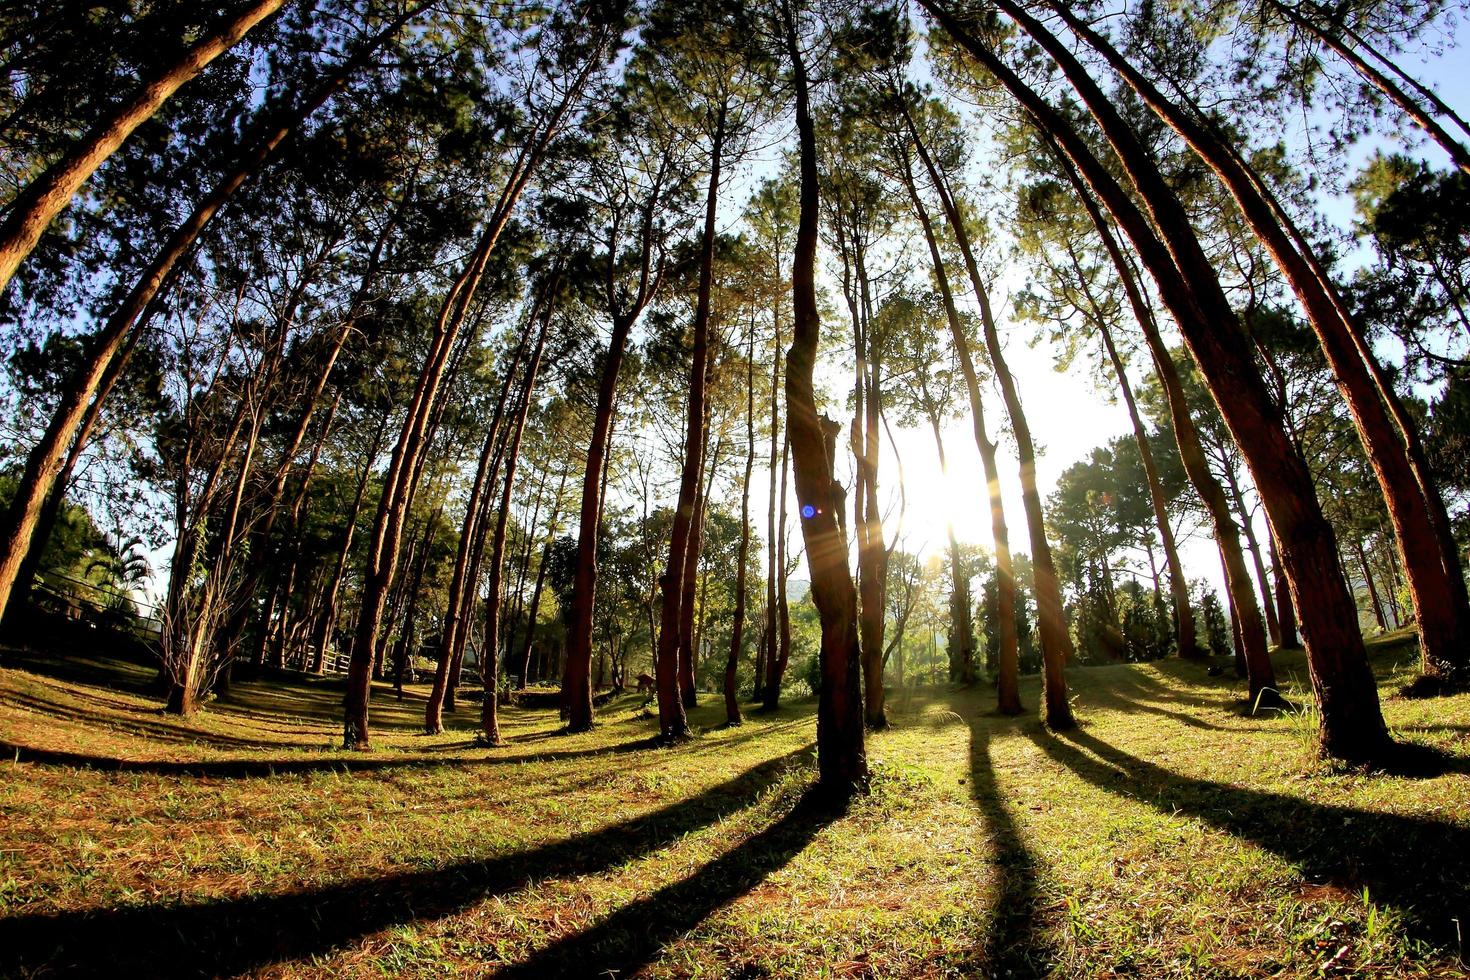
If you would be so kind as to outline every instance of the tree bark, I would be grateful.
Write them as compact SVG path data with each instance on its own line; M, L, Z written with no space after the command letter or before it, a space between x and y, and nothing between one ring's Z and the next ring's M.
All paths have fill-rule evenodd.
M781 432L779 401L782 334L780 313L781 303L778 296L772 307L773 334L771 384L770 393L769 476L767 526L767 562L765 628L762 639L765 660L764 669L755 673L753 698L763 702L763 710L775 711L779 704L781 679L778 645L779 636L777 582L782 569L777 524L778 481L784 496L786 442L781 440L782 463L781 480L777 479L778 437ZM778 282L782 278L778 242L776 247L775 278ZM784 536L784 518L779 533Z
M1231 515L1224 489L1209 468L1197 429L1190 414L1178 371L1132 266L1070 157L1053 139L1052 148L1099 235L1119 277L1153 359L1156 375L1163 390L1185 473L1209 512L1220 553L1232 616L1232 626L1246 670L1249 703L1254 706L1273 705L1278 701L1274 671L1266 644L1266 632L1240 548L1238 532ZM1295 446L1282 427L1282 435Z
M1148 486L1150 499L1169 574L1170 590L1173 606L1177 649L1180 656L1187 659L1196 659L1200 656L1195 620L1189 600L1188 583L1184 575L1157 466L1124 364L1105 319L1100 314L1101 308L1093 296L1076 254L1068 243L1068 249L1073 268L1090 303L1099 314L1095 319L1108 361L1112 367L1128 414ZM1115 262L1115 269L1131 283L1130 269L1118 269ZM1071 170L1063 159L1060 165Z
M1146 79L1111 45L1080 21L1064 4L1050 3L1073 32L1100 53L1161 120L1165 121L1215 173L1237 203L1248 224L1272 256L1304 308L1351 415L1366 454L1384 494L1418 620L1423 674L1455 684L1470 677L1470 604L1457 551L1447 545L1432 512L1444 506L1430 472L1414 465L1410 446L1415 438L1384 404L1397 396L1383 388L1373 352L1367 347L1339 295L1310 248L1249 165L1215 133L1186 114Z
M969 398L975 442L980 453L986 481L996 565L997 617L996 629L997 709L1001 714L1018 715L1024 710L1019 693L1019 633L1016 614L1017 593L996 455L996 445L988 437L978 374L971 349L954 304L952 289L929 214L919 195L910 170L904 165L901 173L927 244L936 281L945 306L947 321ZM910 132L921 158L928 154L910 119Z
M84 447L87 434L121 371L142 326L152 316L184 257L190 252L216 213L249 180L261 171L295 129L346 84L372 51L398 31L408 18L402 18L339 68L298 105L275 111L234 167L211 190L174 231L100 331L89 342L85 359L68 383L40 441L33 447L0 531L0 618L4 615L21 564L37 530L45 504ZM5 258L16 232L27 236L25 210L39 206L40 198L28 202L27 194L50 178L44 174L13 203L9 218L0 231L0 292L24 256ZM97 163L68 188L58 206L35 229L25 254ZM232 45L249 27L281 5L281 0L254 3L247 11L263 10L224 47ZM159 105L173 89L158 99Z
M1231 500L1254 567L1269 636L1273 645L1280 645L1280 627L1268 580L1264 563L1250 512L1247 506L1238 476L1232 463L1227 460L1224 470Z
M361 512L376 459L381 450L391 413L391 408L385 411L377 427L364 461L362 473L344 526L342 542L330 584L327 589L316 637L316 653L311 672L318 674L323 672L325 656L337 620L340 591L350 556L358 518Z
M720 445L717 439L709 459L702 461L700 473L701 487L697 495L683 569L682 594L678 627L678 685L681 702L686 710L694 708L697 704L695 669L699 646L699 638L696 632L696 608L703 609L703 597L696 598L696 591L702 584L700 577L700 563L708 497L711 491L718 463ZM709 423L709 406L706 402L706 431Z
M177 90L204 70L213 60L236 44L252 29L283 6L284 0L254 0L237 8L214 32L201 37L170 64L160 66L146 77L143 84L76 141L70 148L18 194L9 206L4 224L0 224L0 292L4 291L22 262L27 258L53 220L68 206L77 192L102 163L123 144L138 127L148 121Z
M501 435L501 423L513 381L530 338L530 330L525 330L507 363L490 424L483 442L461 529L453 572L448 589L440 653L425 710L425 732L431 735L443 732L442 716L450 683L450 669L462 653L468 633L464 626L473 610L476 578L472 576L471 569L478 547L485 540L481 530L495 474L496 449ZM543 292L538 297L529 322L535 322L540 318L542 305L550 300Z
M490 548L486 609L481 669L484 693L482 704L480 737L484 744L494 746L501 744L498 720L500 639L499 632L503 561L520 447L534 394L551 317L551 296L559 284L559 269L552 276L534 350L527 365L519 401L505 452L503 487L497 520Z
M688 687L683 683L681 657L686 620L692 621L692 610L684 610L693 586L686 581L698 565L699 535L694 525L701 468L704 461L708 424L706 393L709 372L711 299L718 199L724 139L725 107L721 105L712 141L701 243L696 305L692 325L692 348L683 467L671 534L668 565L665 573L655 663L656 684L661 736L667 740L682 739L689 734L685 711L692 694L692 663L688 670Z
M1297 618L1287 577L1278 551L1274 529L1270 529L1268 520L1269 533L1267 538L1268 552L1272 568L1274 595L1277 607L1277 617L1281 633L1281 647L1286 648L1295 648L1301 645L1297 627Z
M547 569L546 560L551 544L551 537L561 513L560 508L566 480L570 472L570 467L564 467L560 476L549 519L547 523L548 539L542 551L531 599L527 613L527 631L520 659L523 679L529 677L532 669L532 654L540 602ZM538 680L545 675L543 670Z
M570 599L562 693L570 732L588 731L593 725L591 670L593 625L596 600L598 538L601 521L606 471L610 458L608 450L619 375L630 330L660 287L664 270L662 262L654 269L654 218L669 163L664 159L639 210L638 277L631 297L621 297L615 281L617 254L621 246L621 224L614 222L607 243L607 270L603 293L612 324L608 350L604 358L584 475L575 571Z
M743 721L738 699L738 667L743 644L747 599L747 567L750 539L750 484L755 458L754 400L755 386L754 360L755 346L755 324L753 316L749 326L747 358L746 459L741 485L741 528L737 553L737 566L735 588L735 601L729 653L725 669L723 689L728 726L740 725Z
M1026 516L1032 553L1033 590L1037 605L1038 628L1043 660L1043 718L1052 730L1065 730L1075 726L1067 690L1064 667L1074 654L1066 623L1059 582L1045 528L1045 518L1036 481L1034 444L1014 377L1009 371L983 277L978 267L965 222L944 175L920 140L915 142L935 189L966 268L980 311L985 342L1017 444L1023 507Z
M806 70L797 33L794 0L785 0L783 7L786 46L795 89L800 208L793 262L793 340L787 354L786 384L787 421L813 597L821 625L821 689L819 693L817 742L820 790L829 798L843 801L868 786L856 616L857 596L847 564L846 547L834 511L832 468L815 402L813 375L820 335L820 317L815 287L815 257L818 237L819 197L815 129L810 112Z
M368 701L370 682L370 662L388 589L397 563L404 513L426 455L430 417L434 414L449 357L483 278L489 258L512 215L521 194L601 58L602 43L588 50L574 78L568 79L557 100L518 153L473 252L442 302L425 360L388 469L367 562L344 707L344 743L347 748L368 748Z
M1376 584L1363 547L1362 540L1359 538L1354 540L1355 551L1367 590L1373 615L1380 631L1386 632L1388 627Z
M1117 111L1072 55L1010 0L1000 0L1009 15L1046 46L1093 112L1168 243L1161 242L1142 213L1069 123L933 0L921 0L922 5L1017 98L1043 131L1050 133L1127 233L1160 287L1250 468L1274 527L1307 637L1308 664L1320 709L1319 743L1324 754L1357 761L1379 760L1391 747L1350 595L1337 567L1335 537L1318 504L1310 472L1282 423L1241 329L1178 200Z

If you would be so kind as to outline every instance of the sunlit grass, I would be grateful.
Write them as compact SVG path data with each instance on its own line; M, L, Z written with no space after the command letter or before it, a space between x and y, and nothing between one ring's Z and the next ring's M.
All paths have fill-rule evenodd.
M1419 701L1388 697L1408 676L1414 650L1391 637L1375 645L1388 719L1398 736L1441 752L1443 773L1413 778L1336 770L1314 762L1301 718L1241 716L1239 686L1180 663L1073 671L1081 733L1059 739L1031 720L992 716L988 690L895 695L892 729L869 740L874 791L841 815L808 805L814 723L810 701L726 730L716 697L692 714L699 737L669 750L646 746L654 725L631 694L609 703L593 733L559 736L555 711L504 710L505 749L472 747L476 704L461 705L443 736L420 736L422 688L399 705L385 688L374 697L375 752L339 752L336 682L249 682L193 720L167 719L147 693L148 670L116 661L0 668L0 739L10 745L136 764L128 772L50 764L0 763L0 973L99 968L138 973L265 971L274 975L595 976L604 968L659 977L919 977L1052 974L1064 976L1461 975L1454 922L1470 905L1470 696ZM1280 675L1306 683L1300 654L1279 655ZM1038 701L1034 682L1022 686L1029 707Z

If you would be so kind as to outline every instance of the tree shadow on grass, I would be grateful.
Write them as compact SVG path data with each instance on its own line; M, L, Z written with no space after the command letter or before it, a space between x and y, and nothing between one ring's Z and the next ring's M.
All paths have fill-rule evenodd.
M1233 786L1181 775L1134 756L1079 729L1057 737L1038 729L1026 733L1050 757L1088 782L1111 793L1146 802L1165 814L1186 814L1301 865L1306 876L1358 891L1368 887L1370 899L1403 912L1411 934L1446 951L1457 951L1459 924L1470 923L1470 828L1436 820L1313 802L1299 797Z
M283 961L320 955L391 926L454 915L491 896L508 894L532 881L598 873L673 844L694 830L717 822L749 806L809 751L808 747L761 764L698 795L637 818L524 851L422 871L378 875L285 894L255 895L182 904L161 904L111 910L27 914L0 920L0 977L42 972L49 976L139 976L164 977L237 974Z
M983 975L990 977L1040 977L1050 974L1053 954L1039 939L1041 910L1037 890L1037 862L1021 838L1013 816L997 785L990 749L991 726L983 720L971 721L970 764L973 797L986 819L993 846L992 860L996 879L990 905L992 915L981 948Z
M102 699L85 694L80 696L87 700L97 702L103 711L70 706L55 701L18 692L11 691L0 694L0 705L17 708L50 719L93 727L105 726L107 730L163 742L185 745L203 745L223 749L281 749L282 742L244 738L216 733L171 722L155 710L127 704L106 705ZM104 713L109 709L120 713L114 714Z
M633 975L656 958L660 951L671 941L697 927L705 919L747 893L801 852L823 828L841 816L842 812L808 790L784 816L687 877L665 886L649 896L625 905L586 930L562 938L533 953L528 959L497 972L496 977L529 980L553 977L619 977Z
M515 754L507 753L468 758L402 758L325 753L312 757L287 757L222 760L136 760L32 747L0 740L0 760L118 772L172 776L244 779L315 773L348 773L451 766L478 766L591 758L655 749L659 742L651 736L605 746ZM474 748L475 743L468 742L449 748L466 750ZM514 747L517 742L509 742L506 747Z

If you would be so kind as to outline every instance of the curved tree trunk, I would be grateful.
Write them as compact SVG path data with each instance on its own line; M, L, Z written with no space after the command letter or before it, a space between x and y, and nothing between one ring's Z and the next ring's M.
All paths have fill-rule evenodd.
M507 364L493 414L483 442L460 533L453 572L448 589L440 653L425 710L425 732L432 735L443 732L442 716L449 688L451 667L461 655L468 637L467 616L472 612L476 581L470 572L477 546L485 540L481 530L486 509L485 503L494 481L496 453L504 411L513 380L531 335L528 329L522 335ZM530 319L534 323L540 316L539 306L548 300L542 293Z
M1074 654L1065 618L1059 582L1045 530L1045 519L1036 481L1034 444L1015 381L1008 367L989 300L988 290L978 267L965 223L945 177L921 142L916 140L916 147L938 195L949 226L965 264L980 311L986 346L1001 391L1017 444L1023 505L1026 516L1032 553L1033 589L1037 605L1038 628L1043 660L1043 719L1053 730L1064 730L1074 726L1063 666Z
M948 277L929 214L918 193L910 171L905 166L901 172L929 249L933 270L945 308L952 341L965 381L970 404L975 441L981 455L986 481L996 565L997 619L997 709L1003 714L1016 715L1024 710L1019 694L1019 633L1016 612L1017 593L994 442L988 439L978 375L969 343L959 319ZM910 131L921 158L928 154L910 120Z
M868 786L857 630L857 596L847 564L846 547L834 509L832 465L815 402L813 376L820 335L820 318L815 286L815 259L818 240L819 200L815 129L810 111L807 79L791 0L783 3L786 49L791 60L796 104L800 208L793 263L793 340L787 354L786 389L787 421L813 597L821 625L820 665L821 669L817 732L819 787L832 800L845 800Z
M1185 473L1207 508L1220 552L1232 618L1232 628L1248 678L1248 696L1251 706L1275 705L1279 700L1274 672L1267 649L1265 628L1241 550L1238 535L1223 488L1209 468L1197 429L1191 417L1177 369L1132 267L1093 197L1073 164L1053 141L1052 146L1059 163L1084 206L1109 255L1152 356L1156 373L1165 397Z
M1384 403L1386 396L1369 365L1374 361L1340 297L1300 235L1293 235L1283 211L1274 205L1257 173L1213 132L1190 117L1133 68L1117 50L1078 19L1064 4L1050 3L1073 32L1101 54L1162 121L1170 125L1203 162L1207 163L1236 201L1244 217L1289 282L1306 313L1354 421L1362 446L1380 484L1395 532L1418 623L1423 671L1428 676L1451 682L1470 680L1470 606L1457 551L1447 548L1430 512L1443 505L1431 474L1416 467L1404 439L1412 440Z
M296 128L346 84L368 55L403 25L405 17L342 65L299 104L275 111L233 168L199 201L190 215L176 227L126 297L88 344L85 358L68 383L38 444L30 451L14 497L0 527L0 618L4 615L21 564L38 529L46 503L82 450L89 430L125 364L143 324L150 318L184 258L192 249L216 213L273 158L279 147ZM13 203L10 218L0 236L24 215L27 190ZM0 291L20 259L5 269L4 243L0 241ZM280 6L280 0L255 4L251 9L270 7L259 19ZM77 181L56 210L67 202L81 181ZM37 237L56 212L52 212L36 232ZM48 179L44 174L31 188Z
M426 357L387 471L366 565L357 627L355 631L344 708L344 743L347 748L368 748L368 706L372 657L389 587L396 567L404 517L427 453L431 421L440 402L440 391L450 357L484 275L488 260L530 179L601 58L605 40L589 49L574 77L567 79L556 101L516 155L500 193L474 249L440 307ZM449 681L452 688L456 672L452 670Z
M174 62L159 67L129 96L72 145L63 155L29 184L12 200L0 232L0 292L4 291L21 263L27 258L53 220L69 205L75 194L100 165L120 147L138 127L148 121L173 94L284 4L284 0L255 0L240 7L211 34L207 34L182 52Z
M1180 656L1187 659L1196 659L1202 654L1198 647L1195 619L1189 600L1188 583L1184 575L1157 466L1125 367L1105 318L1099 315L1095 319L1108 361L1111 365L1127 410L1148 486L1150 499L1169 574L1171 595L1173 606L1177 649ZM1090 304L1100 313L1100 308L1081 269L1079 259L1068 243L1068 250L1073 268ZM1130 275L1124 280L1137 292ZM1120 276L1132 270L1118 269ZM1111 236L1104 225L1103 231L1110 240ZM1061 165L1071 171L1063 159Z
M361 512L374 464L381 449L392 410L384 413L369 448L351 507L346 517L342 542L323 606L315 641L316 652L311 671L319 675L323 672L326 653L337 620L340 591L350 556L358 518Z
M535 347L528 363L505 454L503 486L495 528L490 547L485 622L481 661L483 692L480 737L484 744L494 746L501 744L498 722L500 639L500 612L504 556L520 447L527 418L530 412L551 317L551 295L558 286L559 271L552 274Z
M1241 448L1279 538L1281 552L1307 635L1308 664L1320 710L1319 743L1324 754L1363 762L1381 758L1392 746L1378 703L1376 686L1356 623L1355 608L1337 564L1335 536L1317 501L1310 472L1286 429L1256 366L1248 343L1180 204L1117 110L1072 55L1031 18L1008 0L999 0L1008 15L1044 44L1091 109L1168 243L1161 241L1135 203L1094 155L1069 121L1018 77L991 49L964 29L937 0L920 0L946 30L1013 94L1042 131L1051 135L1125 230L1150 271L1195 356L1219 408Z

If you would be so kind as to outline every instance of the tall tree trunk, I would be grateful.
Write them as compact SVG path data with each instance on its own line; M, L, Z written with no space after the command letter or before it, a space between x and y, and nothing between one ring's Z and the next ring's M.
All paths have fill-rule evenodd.
M928 246L933 270L944 305L951 337L965 382L971 410L974 438L981 456L986 482L996 566L997 614L997 707L1002 714L1015 715L1024 711L1019 694L1019 632L1017 620L1017 593L996 455L996 445L988 437L978 374L971 349L956 309L945 265L928 211L919 195L910 170L905 166L900 170ZM927 151L910 119L910 133L921 158L926 157Z
M1355 551L1368 594L1373 615L1380 631L1386 632L1388 627L1376 584L1360 537L1354 540Z
M404 515L427 451L430 418L434 415L449 358L478 290L490 256L511 217L523 191L601 57L601 43L587 53L575 77L568 80L551 110L519 151L472 254L442 302L430 343L388 470L370 545L344 703L344 744L351 748L368 748L368 703L371 659L388 590L397 562Z
M1470 680L1470 603L1457 550L1450 545L1433 514L1444 506L1430 470L1415 465L1411 448L1417 436L1389 411L1397 395L1384 383L1375 358L1315 254L1268 191L1258 174L1212 130L1199 123L1166 97L1105 40L1079 20L1064 4L1050 3L1073 32L1101 54L1162 121L1166 122L1214 172L1236 201L1243 216L1289 282L1308 317L1353 420L1365 452L1380 484L1395 532L1418 622L1423 671L1426 676L1452 683Z
M70 379L40 441L32 449L0 530L0 618L4 615L22 561L37 530L43 507L85 444L88 429L122 369L141 328L155 310L178 267L220 208L270 161L288 136L347 82L372 51L398 31L408 18L401 18L346 62L298 105L275 110L233 168L210 191L174 231L101 330L88 342L84 360ZM67 165L66 157L18 196L0 233L0 292L41 233L94 168L183 81L158 96L157 103L116 138L115 142L69 186L52 172ZM249 6L226 32L201 42L190 51L214 50L188 77L281 5L281 0L264 0ZM64 195L34 227L35 215L50 208L42 201L49 195ZM38 197L30 193L50 180L50 189ZM18 241L28 237L23 253L13 252ZM225 45L215 51L210 43Z
M1230 587L1230 573L1231 559L1223 542L1217 538L1216 544L1221 561L1221 569L1227 583L1227 608L1231 631L1231 643L1233 654L1233 669L1237 678L1245 678L1249 676L1248 660L1245 652L1244 625L1242 618L1242 611L1237 603L1235 590Z
M781 440L782 463L781 478L777 478L778 438L781 433L779 402L782 334L781 323L781 302L778 296L772 306L773 336L770 398L769 473L767 524L767 561L765 627L763 632L764 670L756 670L753 698L763 702L763 710L774 711L779 705L781 679L779 671L778 577L782 571L777 523L777 500L779 483L784 496L786 440ZM778 242L775 266L775 280L782 281ZM783 537L785 529L783 520L780 532Z
M773 649L776 657L775 685L767 693L767 705L773 710L777 707L781 686L788 668L792 645L792 638L788 584L790 565L788 558L788 492L790 481L790 440L788 431L783 434L780 474L781 487L779 497L776 547L777 555L777 615L778 635L776 645Z
M1069 242L1068 250L1073 269L1092 307L1099 314L1095 319L1106 355L1112 368L1127 410L1148 486L1150 499L1169 574L1177 648L1180 656L1190 660L1200 657L1195 620L1189 600L1188 583L1184 574L1168 513L1167 502L1159 476L1158 469L1125 367L1105 317L1101 316L1101 306L1093 295L1087 278L1083 275L1079 258ZM1063 159L1061 166L1068 167ZM1131 274L1126 281L1132 282Z
M915 145L930 177L968 273L980 311L985 342L1017 444L1023 507L1026 516L1032 553L1033 591L1037 606L1038 629L1043 659L1043 718L1053 730L1064 730L1075 726L1067 691L1064 667L1074 654L1065 618L1058 577L1045 529L1045 519L1036 479L1034 444L1016 383L1008 367L990 303L988 289L978 267L965 222L945 176L919 139Z
M1396 629L1402 625L1405 618L1403 609L1398 597L1398 593L1402 587L1402 582L1398 572L1398 567L1391 547L1384 546L1376 549L1381 569L1387 572L1389 588L1387 592ZM1384 536L1380 536L1380 545Z
M1044 132L1051 134L1133 241L1200 365L1208 385L1247 462L1273 524L1308 641L1308 664L1319 706L1319 743L1324 754L1364 762L1379 758L1392 747L1378 703L1376 686L1355 620L1354 605L1336 563L1336 540L1315 496L1311 474L1285 427L1255 364L1250 347L1181 206L1127 124L1073 56L1030 17L1007 0L998 0L1010 16L1043 43L1097 117L1123 166L1168 242L1159 241L1149 222L1064 116L1035 93L991 50L963 29L937 0L919 2L1018 99Z
M1267 647L1265 627L1239 545L1239 537L1223 487L1209 468L1195 423L1191 417L1177 368L1132 266L1070 157L1053 140L1052 147L1060 165L1086 209L1118 275L1151 354L1160 386L1163 390L1185 473L1209 512L1221 557L1232 614L1233 636L1237 637L1247 676L1249 703L1254 706L1274 706L1279 700L1274 672ZM1283 428L1281 433L1295 447Z
M138 127L148 121L177 90L204 70L213 60L230 49L252 29L283 6L284 0L254 0L234 10L221 24L188 47L173 61L159 66L146 76L142 85L89 129L64 154L31 182L11 201L4 224L0 224L0 293L5 290L21 263L27 258L53 220L68 206L77 192L101 164L125 142Z
M695 669L698 651L698 639L695 628L697 599L706 508L717 468L720 446L717 440L710 458L702 461L700 472L701 486L697 494L683 568L682 593L678 626L678 686L680 699L686 710L694 708L697 704ZM707 403L705 428L708 429L709 407Z
M681 690L680 648L684 622L692 620L692 611L682 609L693 586L685 580L692 574L690 566L698 567L698 531L693 528L708 425L706 394L709 371L711 297L719 185L723 151L725 112L722 104L713 136L701 244L696 304L692 326L692 352L684 452L678 498L673 520L667 569L662 580L662 601L655 659L656 688L661 736L665 739L682 739L689 734L685 710L691 691ZM692 689L692 663L688 672Z
M1224 471L1231 500L1254 567L1269 636L1273 645L1280 645L1280 629L1261 551L1254 529L1253 521L1235 468L1227 459Z
M1278 623L1281 631L1281 647L1286 648L1294 648L1301 645L1297 627L1297 617L1284 567L1278 551L1274 529L1270 529L1267 539L1269 557L1271 562Z
M861 514L855 511L854 520L866 529L860 537L859 566L859 627L863 677L865 724L874 731L888 727L885 703L883 648L887 569L887 554L877 491L881 397L881 353L871 330L865 330L867 375L859 381L866 388L863 403L863 438L861 476L866 485ZM867 276L864 262L860 269L867 308Z
M767 679L762 710L773 711L778 708L781 688L789 663L792 643L788 588L789 564L787 554L788 503L788 486L790 482L790 447L789 430L783 433L779 476L780 487L774 548L776 557L776 635L769 646L769 654L774 660L774 665L767 664Z
M547 522L548 538L542 551L531 599L527 613L527 630L520 659L523 679L530 675L532 667L532 652L535 636L539 607L547 569L547 560L554 530L561 513L561 502L566 480L570 472L570 466L564 465L553 500L550 517ZM544 676L544 670L538 680Z
M819 786L830 799L843 800L868 787L856 615L857 596L847 564L845 543L834 512L833 467L816 408L813 376L820 335L820 317L815 287L815 257L818 237L819 199L815 129L809 106L808 86L792 0L783 0L786 40L794 82L799 153L799 217L793 261L793 340L787 354L786 388L788 428L813 598L821 625L818 745Z
M608 454L609 433L618 377L632 320L625 315L614 318L609 348L604 357L597 404L587 454L580 511L577 560L573 583L565 655L566 662L563 686L568 714L568 729L573 732L590 730L593 722L591 678L591 644L597 574L596 557L601 508L601 476Z
M509 624L505 641L504 661L508 666L519 661L513 661L511 655L517 640L516 632L519 620L524 610L524 590L529 571L535 540L535 530L539 525L541 508L550 472L549 466L541 472L529 517L523 525L522 543L519 557L515 563L516 581L510 592L512 603L509 615ZM523 689L526 685L524 669L518 671L517 690Z
M393 661L393 686L398 700L403 700L403 679L405 670L415 653L416 641L416 619L421 587L430 556L430 551L442 506L425 525L422 537L417 543L417 556L411 549L408 561L413 571L407 590L407 597L402 630Z
M483 542L483 521L496 470L494 464L501 434L501 422L516 373L530 338L530 330L525 330L507 363L490 424L486 431L461 529L453 571L448 589L440 653L425 710L425 732L432 735L443 732L442 716L450 683L451 668L461 655L468 636L468 617L473 611L476 578L471 569L477 549ZM544 292L539 294L528 322L537 322L547 298Z
M750 483L755 461L754 397L755 389L754 359L755 347L755 320L753 315L748 328L747 369L746 458L741 485L741 528L737 553L737 566L735 586L735 600L729 653L725 669L723 689L727 718L726 724L733 727L743 722L738 699L738 667L743 644L747 599L747 568L750 538Z
M279 623L277 627L278 642L273 653L273 664L285 667L287 627L290 619L291 603L305 548L305 536L302 529L303 520L311 484L323 450L334 430L333 426L341 403L343 392L338 388L323 420L320 434L315 441L301 474L300 481L287 512L288 528L286 536L290 542L290 552L286 562L287 571L283 582L271 592L279 594ZM268 615L262 618L261 636L268 637L270 619ZM242 596L249 596L252 592L242 590Z
M443 302L424 362L384 479L359 602L358 622L354 634L344 708L344 747L368 749L368 703L372 664L391 582L396 571L404 524L416 475L427 448L431 418L435 412L452 353L495 241L511 213L508 200L490 221L473 254ZM507 188L505 197L519 196L519 169Z
M362 509L376 458L381 450L391 413L391 409L384 412L370 444L352 504L346 516L343 532L343 538L330 584L327 589L315 641L316 653L312 668L313 673L322 674L327 648L330 643L338 615L338 607L341 587L349 560L357 522Z
M528 363L505 454L503 486L498 515L490 550L485 622L481 667L484 695L482 704L480 737L487 746L502 744L498 724L498 668L500 656L500 613L504 554L520 447L535 390L550 322L551 305L550 296L559 285L559 268L552 276L548 289L548 296L534 350Z

